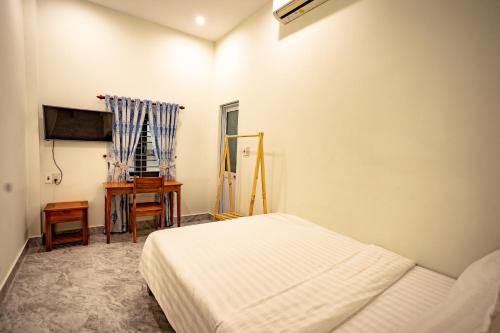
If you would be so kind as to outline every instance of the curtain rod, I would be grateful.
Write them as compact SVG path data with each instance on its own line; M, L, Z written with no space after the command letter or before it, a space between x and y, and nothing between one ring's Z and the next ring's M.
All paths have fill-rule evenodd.
M103 95L97 95L99 96L95 96L99 99L104 100L105 98L105 96ZM186 109L185 108L185 107L181 105L181 106L178 107L182 110ZM156 103L152 103L152 105L156 105ZM111 97L111 99L114 99L114 97Z

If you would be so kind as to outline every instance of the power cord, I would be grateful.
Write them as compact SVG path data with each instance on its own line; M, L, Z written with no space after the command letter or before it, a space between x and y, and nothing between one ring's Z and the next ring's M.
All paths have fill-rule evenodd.
M60 185L62 183L63 177L63 172L62 170L57 163L55 159L54 149L55 147L55 140L53 140L52 143L52 155L53 161L58 170L59 170L61 177L59 180L60 181L54 181L55 185Z

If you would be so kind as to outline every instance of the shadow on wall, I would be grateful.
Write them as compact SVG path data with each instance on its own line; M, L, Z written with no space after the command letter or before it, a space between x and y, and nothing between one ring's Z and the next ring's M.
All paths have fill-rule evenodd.
M285 153L268 152L264 153L267 200L268 213L279 212L285 212L287 204L287 184L286 157ZM241 148L238 152L238 168L236 185L233 184L236 195L235 200L235 205L236 211L247 215L249 209L255 166L255 162L257 155L257 149L256 145L248 144L247 147L251 147L250 158L242 158L243 153ZM255 197L254 214L262 214L262 187L260 172L259 173Z
M280 24L279 33L279 40L283 39L296 32L312 24L338 12L361 0L331 0L324 3L303 15L297 19L286 24Z

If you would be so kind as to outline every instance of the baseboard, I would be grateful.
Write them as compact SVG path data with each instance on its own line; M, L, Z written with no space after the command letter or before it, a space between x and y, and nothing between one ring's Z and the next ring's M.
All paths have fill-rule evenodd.
M193 222L202 221L214 221L213 215L209 213L202 213L204 214L199 214L185 215L181 216L181 224L188 224ZM95 234L104 233L104 226L90 226L89 229L89 235ZM146 227L151 226L151 220L141 220L136 222L139 229ZM176 218L174 215L173 225L176 225Z
M7 292L10 288L17 272L27 252L29 239L27 239L22 248L19 252L14 262L10 268L4 280L0 285L0 304L2 303L7 293Z
M181 223L187 223L206 220L214 221L214 216L210 213L200 213L202 214L181 215ZM39 246L42 244L42 235L38 236L33 236L28 239L29 243L28 247ZM102 233L104 232L104 225L99 226L89 226L89 233L90 235ZM143 224L151 224L147 221L138 221L138 226L140 229ZM174 215L174 225L176 222L176 218Z

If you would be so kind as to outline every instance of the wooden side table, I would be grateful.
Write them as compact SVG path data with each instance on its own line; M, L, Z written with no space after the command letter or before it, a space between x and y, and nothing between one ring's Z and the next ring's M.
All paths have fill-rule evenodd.
M45 214L45 241L46 251L51 251L53 245L76 242L82 242L82 245L88 245L89 232L88 231L88 201L77 201L75 202L67 202L51 203L47 204L44 210ZM54 232L53 225L59 223L74 222L77 221L82 221L82 229L78 231L69 233L64 233L57 236Z

